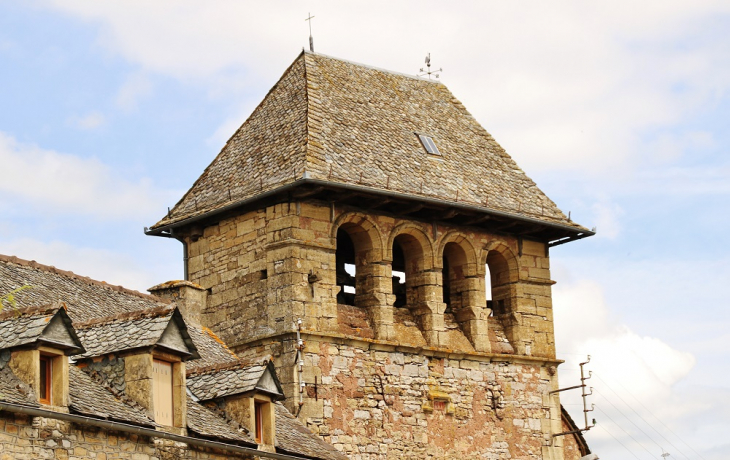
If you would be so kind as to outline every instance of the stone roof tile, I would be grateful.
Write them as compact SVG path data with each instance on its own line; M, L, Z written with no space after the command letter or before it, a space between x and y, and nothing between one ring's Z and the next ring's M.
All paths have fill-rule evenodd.
M453 201L493 211L573 228L578 232L587 230L569 220L521 169L442 83L390 72L318 54L304 52L299 56L190 189L166 216L151 228L158 229L226 208L306 177L334 184L358 185L415 197ZM442 155L427 154L416 133L432 136Z
M199 399L203 401L248 392L254 390L256 385L265 371L267 366L261 364L255 364L251 365L235 365L226 369L215 369L209 372L199 373L188 373L187 381L187 385L191 392Z
M187 404L187 423L188 429L203 437L211 438L215 438L227 441L232 441L256 446L255 441L242 429L237 429L228 424L222 417L195 401L188 395Z
M62 300L67 306L68 314L74 322L82 322L102 317L164 306L170 303L159 298L77 275L71 272L60 270L53 267L13 257L0 255L0 292L9 292L23 286L31 287L18 293L15 297L19 307L46 305Z
M156 426L140 406L122 395L116 395L109 389L82 370L71 364L69 368L69 392L70 402L69 407L72 412L96 418L125 422L145 426Z
M336 450L332 445L326 442L313 433L308 429L287 410L282 404L277 402L275 406L276 443L277 451L281 451L286 453L303 455L309 457L327 460L344 460L348 458L345 455Z
M200 369L217 365L226 365L239 363L239 359L210 329L203 327L188 325L188 332L198 351L200 358L196 359L192 359L186 362L186 370L188 374L195 372Z
M35 342L41 335L58 308L52 308L45 307L36 309L28 309L5 312L0 317L0 349L10 348Z

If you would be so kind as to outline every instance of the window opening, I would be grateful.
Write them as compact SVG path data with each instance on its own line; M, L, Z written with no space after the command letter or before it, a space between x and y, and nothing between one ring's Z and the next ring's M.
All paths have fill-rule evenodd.
M255 438L256 442L260 444L263 443L264 436L263 435L263 414L264 408L266 403L257 401L254 401L255 411Z
M173 396L172 373L172 363L155 359L153 363L153 397L154 415L155 421L161 425L169 426L173 426Z
M466 299L463 294L468 290L468 281L466 277L465 272L467 265L467 257L463 248L454 242L449 242L444 246L442 279L443 287L443 301L446 305L445 313L455 313L461 310L463 303Z
M490 310L490 316L494 316L494 305L492 299L492 284L490 268L488 263L485 263L485 289L486 305Z
M442 301L446 304L446 308L444 313L452 313L451 290L451 274L449 266L448 257L444 254L443 261L442 279L443 287L443 296Z
M51 378L52 374L52 358L47 356L40 356L40 377L39 400L42 403L51 405L51 398L52 382Z
M502 255L496 252L489 252L485 266L485 293L487 301L487 308L491 308L491 316L498 316L507 313L509 302L509 289L506 287L509 270L507 262Z
M336 282L340 289L337 295L337 302L340 304L355 306L355 295L357 291L356 281L355 248L352 240L346 230L339 229L337 233L336 264Z
M432 138L428 136L420 134L417 134L422 144L426 150L430 154L437 155L441 155Z
M406 274L406 264L404 252L400 244L396 240L393 245L392 279L392 290L395 297L395 301L394 306L398 308L406 307L407 301Z

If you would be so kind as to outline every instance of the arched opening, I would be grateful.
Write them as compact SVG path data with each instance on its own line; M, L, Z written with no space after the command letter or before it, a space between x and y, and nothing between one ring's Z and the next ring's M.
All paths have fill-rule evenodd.
M509 281L509 265L506 258L500 253L496 251L490 251L487 256L486 263L486 274L485 283L486 289L487 307L491 309L492 315L498 317L509 312L511 308Z
M337 295L337 303L340 304L355 306L355 296L357 292L357 273L355 245L350 235L342 226L337 232L336 259L336 281L337 285L340 289Z
M393 246L392 255L393 255L392 268L392 291L395 297L395 301L394 306L398 308L406 307L407 301L406 276L406 265L405 256L400 244L396 241Z
M422 271L424 262L423 257L423 249L420 243L414 236L407 234L400 234L393 240L392 257L392 291L396 298L394 305L396 307L413 307L416 303L418 298L417 289L415 282L418 273Z
M463 302L462 295L467 288L465 272L467 263L467 257L463 248L456 243L451 242L444 245L442 278L443 288L443 301L446 305L446 309L444 313L449 314L460 310Z

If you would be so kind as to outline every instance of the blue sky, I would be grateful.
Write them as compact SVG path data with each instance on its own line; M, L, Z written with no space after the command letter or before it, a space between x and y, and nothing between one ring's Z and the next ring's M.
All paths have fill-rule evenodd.
M730 427L730 302L725 290L730 281L730 246L725 235L730 225L730 96L730 4L710 1L616 2L603 5L581 2L460 2L456 7L439 2L276 2L172 2L0 1L0 251L141 290L182 274L180 243L143 235L143 227L153 224L179 199L308 41L307 13L312 11L316 51L404 73L417 73L428 51L435 66L445 68L441 79L552 199L578 222L598 229L598 236L552 249L556 330L563 364L560 376L565 386L575 384L577 361L591 353L599 426L586 435L601 458L658 458L662 447L676 458L721 459L729 449L725 435ZM575 396L565 396L566 406L579 418Z

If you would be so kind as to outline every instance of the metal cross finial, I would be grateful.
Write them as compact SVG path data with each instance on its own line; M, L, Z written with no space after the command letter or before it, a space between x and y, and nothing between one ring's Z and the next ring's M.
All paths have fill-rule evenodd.
M421 70L419 71L424 73L418 75L419 77L421 76L428 75L429 79L430 79L432 74L436 77L434 78L439 78L439 73L442 72L442 67L437 70L431 71L430 52L429 52L426 57L425 62L427 66L427 70L425 72L423 68L419 69Z
M312 13L308 13L308 18L304 20L309 22L310 37L309 35L310 52L314 52L314 48L313 43L311 20L315 17L310 14Z

